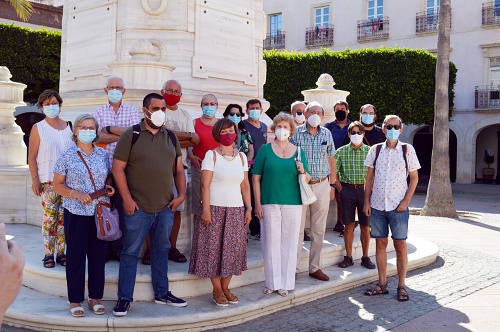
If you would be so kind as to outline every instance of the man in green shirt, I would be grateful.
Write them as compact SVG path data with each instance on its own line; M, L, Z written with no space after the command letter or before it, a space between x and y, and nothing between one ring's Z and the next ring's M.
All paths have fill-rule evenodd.
M364 197L364 183L367 171L367 167L363 165L370 148L363 143L364 127L359 121L353 121L348 128L348 136L350 140L350 144L343 146L337 150L335 154L337 173L339 179L336 183L336 187L341 196L342 212L342 220L345 226L344 237L346 252L344 259L338 266L342 268L345 268L353 265L352 250L352 245L354 236L355 220L355 213L357 209L361 232L360 239L362 246L363 256L360 264L369 269L374 269L376 266L371 261L368 255L370 236L370 217L367 217L363 211Z

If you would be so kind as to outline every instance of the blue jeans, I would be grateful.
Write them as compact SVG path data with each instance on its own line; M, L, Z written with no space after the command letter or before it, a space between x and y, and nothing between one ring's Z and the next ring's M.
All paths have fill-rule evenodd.
M372 208L371 227L371 238L387 238L389 233L389 226L391 231L393 240L398 241L406 240L408 232L409 211L408 207L405 211L399 212L396 209L391 211L382 211Z
M137 266L141 247L149 232L151 247L151 275L153 288L155 297L160 297L164 295L168 292L168 254L170 247L169 239L173 223L174 212L167 207L158 213L150 213L140 210L131 215L124 214L123 248L121 253L120 260L118 290L118 298L126 300L133 301L133 296L137 270Z

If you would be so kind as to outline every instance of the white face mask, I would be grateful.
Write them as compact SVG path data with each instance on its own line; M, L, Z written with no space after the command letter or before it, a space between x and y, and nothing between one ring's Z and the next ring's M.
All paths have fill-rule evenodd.
M310 116L307 121L310 126L313 127L317 127L319 126L321 122L321 117L317 114L313 114L315 115Z
M165 121L165 114L163 111L159 110L155 112L151 113L148 109L148 113L150 113L150 119L153 124L157 127L159 128L159 127L163 126L163 125Z
M301 123L305 122L305 115L303 114L299 115L295 115L295 120L297 123Z
M355 134L357 135L352 135L350 136L350 140L352 144L357 145L361 144L363 140L363 135L361 135Z
M284 128L278 128L277 130L276 128L275 134L276 138L280 141L286 141L290 136L290 132L288 129Z

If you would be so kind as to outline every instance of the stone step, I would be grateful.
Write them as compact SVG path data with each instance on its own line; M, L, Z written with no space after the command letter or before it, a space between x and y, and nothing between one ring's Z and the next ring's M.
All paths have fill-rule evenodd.
M178 308L162 305L158 305L151 301L140 301L132 303L127 316L118 318L111 314L116 301L103 301L108 313L101 316L94 315L84 306L87 315L83 318L73 318L69 311L66 297L54 296L23 286L16 300L5 315L4 324L41 331L178 331L183 330L198 331L234 325L265 315L358 286L377 279L377 270L368 270L361 266L358 259L354 265L346 269L330 266L323 269L330 277L330 281L324 282L309 277L307 271L297 275L296 289L285 298L275 294L266 295L262 293L264 282L251 283L241 287L232 286L233 293L239 297L240 303L226 307L218 307L212 302L211 294L203 294L187 299L188 307ZM436 258L439 251L436 245L428 241L410 237L408 241L409 263L410 270L432 263ZM388 255L388 275L396 275L395 253L391 251ZM395 296L395 291L391 290L390 296Z
M64 267L58 264L53 268L44 268L42 263L43 253L43 245L40 227L26 224L12 224L8 226L9 234L14 235L16 241L23 245L26 261L23 280L23 285L48 295L67 297L66 282ZM169 287L176 296L183 297L191 297L211 293L212 287L209 279L200 278L187 273L189 263L176 263L169 260ZM249 239L247 247L248 270L240 276L235 276L231 282L233 288L264 281L263 262L260 247L260 241ZM344 254L344 247L343 238L339 237L339 233L329 230L326 235L322 257L323 265L330 266L342 261ZM134 297L134 301L151 301L154 297L151 285L150 267L139 262L138 266ZM106 264L106 272L104 294L103 300L115 300L117 292L119 262L111 261ZM362 255L361 245L359 241L359 229L357 229L353 246L353 259L359 259ZM305 242L301 261L299 266L302 272L308 269L308 252L309 242ZM372 238L369 254L373 256L375 252L375 244Z

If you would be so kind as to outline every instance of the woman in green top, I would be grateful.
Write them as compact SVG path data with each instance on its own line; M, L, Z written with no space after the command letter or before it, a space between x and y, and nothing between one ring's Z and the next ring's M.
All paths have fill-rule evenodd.
M273 120L271 128L277 138L274 142L263 145L256 157L252 171L255 203L255 214L260 219L261 229L261 246L263 254L266 286L264 290L265 295L277 291L280 296L287 296L288 290L295 289L295 273L297 261L296 256L301 221L302 207L298 177L299 173L306 174L308 182L310 178L305 153L300 150L302 162L297 160L297 147L288 141L295 130L294 120L291 115L281 112Z

